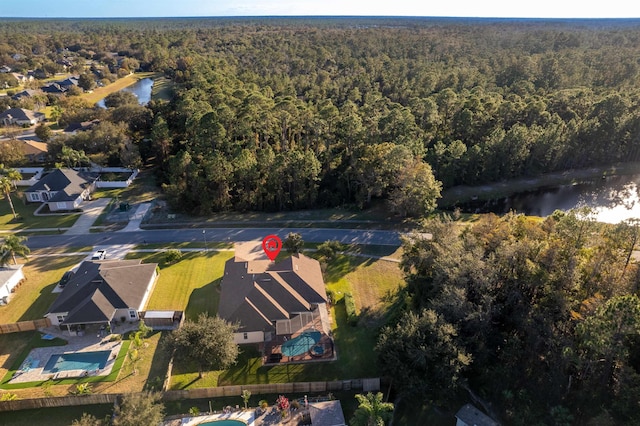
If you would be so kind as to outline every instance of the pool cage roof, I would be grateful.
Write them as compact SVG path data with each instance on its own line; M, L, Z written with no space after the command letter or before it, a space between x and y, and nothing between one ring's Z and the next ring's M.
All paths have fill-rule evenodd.
M290 335L304 329L312 328L317 329L319 325L321 329L325 334L329 334L330 327L325 305L319 305L311 312L300 312L288 319L278 320L275 321L276 331L276 335ZM320 319L320 324L317 323Z

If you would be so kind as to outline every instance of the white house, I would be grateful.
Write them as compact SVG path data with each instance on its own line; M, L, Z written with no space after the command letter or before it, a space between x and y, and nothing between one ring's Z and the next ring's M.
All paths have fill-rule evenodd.
M50 211L70 211L78 208L83 201L90 199L90 195L95 188L95 183L98 177L98 174L90 174L69 169L57 169L44 176L32 186L25 190L24 194L27 202L42 202L48 204Z
M11 295L15 290L15 289L25 278L23 271L23 265L10 265L0 268L0 304L8 303Z

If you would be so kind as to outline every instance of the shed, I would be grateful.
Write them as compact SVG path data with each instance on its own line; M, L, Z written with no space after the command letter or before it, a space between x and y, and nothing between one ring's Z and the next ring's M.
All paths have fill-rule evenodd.
M178 328L182 321L183 315L183 311L145 311L141 316L146 325L154 329L173 329Z
M466 404L457 412L455 416L457 420L456 426L499 426L499 423L498 423L471 404Z

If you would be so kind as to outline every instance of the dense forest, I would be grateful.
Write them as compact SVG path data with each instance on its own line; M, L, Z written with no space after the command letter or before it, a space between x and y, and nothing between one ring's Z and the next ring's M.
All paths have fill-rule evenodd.
M278 210L340 205L366 206L373 198L388 198L397 213L419 215L430 209L440 190L461 184L471 185L586 166L639 159L640 119L636 83L639 69L640 25L637 21L580 21L413 19L217 19L122 21L7 21L0 30L0 62L12 66L50 68L62 48L113 66L110 51L129 58L128 68L161 72L173 80L175 95L170 102L152 102L145 114L118 113L114 121L130 125L131 139L145 161L155 161L168 198L177 207L199 214L222 210ZM105 115L104 111L73 105L67 119ZM125 145L121 143L110 157L114 162ZM11 56L17 52L25 56L21 63ZM417 177L425 184L411 186Z
M640 302L638 295L640 271L631 258L640 237L638 220L613 226L595 223L588 209L566 213L558 212L543 221L512 214L500 217L489 214L469 227L446 219L426 223L434 238L412 237L405 242L402 264L408 284L397 296L390 324L382 329L377 347L382 370L391 378L401 397L419 403L426 400L456 411L460 401L470 398L495 418L511 425L593 425L638 424L640 417Z
M92 63L90 73L78 61L71 70L107 83L136 70L157 72L171 81L173 96L140 107L129 95L112 95L105 110L85 103L76 94L39 97L18 101L0 97L0 106L49 107L61 126L80 121L101 120L90 131L72 136L51 136L50 151L70 167L90 160L106 164L153 165L167 197L175 208L199 215L222 210L287 210L340 205L366 206L375 199L386 199L397 214L420 216L434 209L441 190L462 184L473 185L567 169L640 160L640 113L637 81L640 69L640 21L581 21L334 18L286 19L242 19L35 21L7 20L0 25L0 64L22 72L35 68L49 74L60 71L62 57L84 58ZM505 424L606 425L639 423L640 367L640 273L632 255L640 235L637 221L613 226L594 223L588 211L558 213L541 221L511 214L501 218L489 215L469 224L443 219L424 223L433 240L413 236L405 241L402 265L408 284L396 296L377 345L381 369L390 377L399 398L454 409L469 398Z

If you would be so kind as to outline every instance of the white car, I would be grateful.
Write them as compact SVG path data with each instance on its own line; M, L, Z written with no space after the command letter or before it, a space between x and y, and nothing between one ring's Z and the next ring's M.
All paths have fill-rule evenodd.
M106 259L106 250L98 250L92 255L91 260L102 260Z

